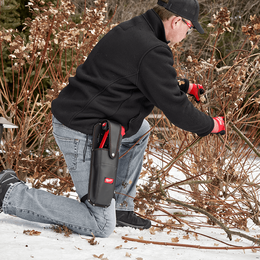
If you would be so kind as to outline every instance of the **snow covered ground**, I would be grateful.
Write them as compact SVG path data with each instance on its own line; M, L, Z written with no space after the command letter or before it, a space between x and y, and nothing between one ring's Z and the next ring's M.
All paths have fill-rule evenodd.
M124 236L131 238L168 243L175 242L179 244L207 246L208 247L226 247L226 242L230 245L247 247L254 246L250 241L239 237L233 237L233 241L229 241L224 231L217 227L204 227L193 230L200 234L188 233L182 230L172 230L156 231L153 226L150 230L136 230L132 228L116 228L113 234L108 238L95 238L92 244L88 242L92 237L82 236L74 233L67 237L62 233L57 233L53 230L51 225L42 224L30 222L2 213L0 215L0 260L22 260L33 259L56 260L60 259L65 260L86 260L90 259L117 260L126 259L149 260L166 260L170 259L197 260L207 260L211 259L218 260L243 260L260 259L260 251L248 249L246 250L229 250L189 248L181 246L176 246L149 244L127 241L121 238ZM250 224L249 230L246 234L252 236L260 235L260 227ZM201 234L209 236L210 238L200 235ZM188 229L188 226L183 228Z
M226 245L211 239L198 235L197 237L191 234L187 237L185 232L178 230L167 234L167 232L155 232L154 236L149 230L142 231L129 228L116 228L113 234L108 238L95 238L97 245L92 245L87 241L92 237L86 237L75 234L71 234L68 238L61 233L56 233L51 229L49 225L29 222L18 218L0 213L0 259L5 260L14 260L41 259L48 260L57 259L68 260L107 259L111 260L132 259L144 260L173 259L180 259L207 260L211 259L218 260L243 260L260 259L260 254L258 250L255 254L252 250L219 250L199 249L148 244L133 242L126 242L120 237L127 236L132 238L164 242L172 242L172 239L178 238L180 244L194 244L204 246L217 246L222 247ZM229 241L222 230L214 228L202 228L195 231L234 245L239 246L251 246L251 243L247 240L234 237L233 241ZM24 233L25 230L36 231L41 232L36 236L31 236ZM254 235L259 234L260 228L253 229L247 234Z
M132 228L115 228L114 233L108 238L95 238L93 245L88 241L93 237L82 236L74 233L67 237L62 233L56 233L49 225L30 222L2 213L0 215L0 260L22 260L33 259L56 260L87 260L91 259L116 260L128 259L147 260L168 260L172 259L195 260L245 260L260 259L260 249L254 251L250 249L242 250L200 249L181 246L176 246L149 244L128 241L126 242L121 236L126 236L130 238L161 242L177 242L178 244L197 245L208 247L226 247L226 242L230 245L237 246L249 247L254 245L249 240L235 236L233 236L233 240L229 241L224 231L217 227L203 227L193 230L200 234L188 233L182 230L173 230L155 231L153 227L149 230L136 230ZM252 222L248 224L249 232L245 233L253 238L260 234L260 227L255 226ZM176 194L176 199L183 199L180 194ZM180 178L180 172L175 172L175 176L179 174ZM70 194L76 199L75 194ZM196 215L192 220L196 221ZM187 225L185 228L191 230Z

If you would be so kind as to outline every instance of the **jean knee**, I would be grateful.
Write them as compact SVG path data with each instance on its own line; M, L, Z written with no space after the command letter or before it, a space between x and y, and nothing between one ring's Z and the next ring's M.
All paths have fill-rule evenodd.
M116 226L116 222L114 221L109 221L106 226L104 230L101 232L100 233L100 237L105 238L107 238L113 233Z
M104 238L106 237L106 238L110 236L113 232L116 226L116 222L115 209L115 205L112 206L112 211L110 208L109 212L105 212L107 213L105 217L105 225L102 230L101 233L102 233ZM112 204L115 204L114 198L112 201Z
M91 205L88 201L83 202L86 204L87 208L90 213L90 219L86 219L84 224L90 228L92 233L97 237L107 238L108 237L112 234L116 226L115 205L115 199L112 199L110 206L106 208Z
M107 220L106 218L106 223L104 227L102 228L97 224L99 223L93 223L92 227L88 222L84 223L80 223L82 224L76 226L72 224L72 225L65 224L65 227L66 226L73 231L78 234L86 236L93 236L101 238L108 238L113 232L116 226L116 222L115 219L111 220ZM60 225L64 225L64 224L61 223Z

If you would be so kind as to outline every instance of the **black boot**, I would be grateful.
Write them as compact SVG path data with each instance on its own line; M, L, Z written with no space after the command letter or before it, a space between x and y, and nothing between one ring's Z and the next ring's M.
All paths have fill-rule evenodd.
M126 226L134 228L143 229L149 229L151 226L151 221L146 219L144 219L138 216L132 211L116 211L116 226L119 227L124 227Z
M0 173L0 213L2 210L2 206L5 195L9 187L15 183L20 182L16 174L13 170L7 169L9 170L5 170Z

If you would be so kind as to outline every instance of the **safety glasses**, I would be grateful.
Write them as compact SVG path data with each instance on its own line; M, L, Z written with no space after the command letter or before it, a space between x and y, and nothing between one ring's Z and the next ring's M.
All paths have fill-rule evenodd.
M193 30L195 27L193 26L182 18L182 20L185 24L186 22L186 24L189 28L187 32L187 34L190 34Z

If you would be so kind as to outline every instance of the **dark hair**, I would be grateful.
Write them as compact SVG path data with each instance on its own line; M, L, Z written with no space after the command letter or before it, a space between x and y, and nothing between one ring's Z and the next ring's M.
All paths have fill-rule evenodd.
M168 20L169 18L173 16L177 16L177 15L170 11L169 11L163 7L157 4L153 9L159 16L160 17L162 21ZM168 3L168 0L160 0L166 3Z

